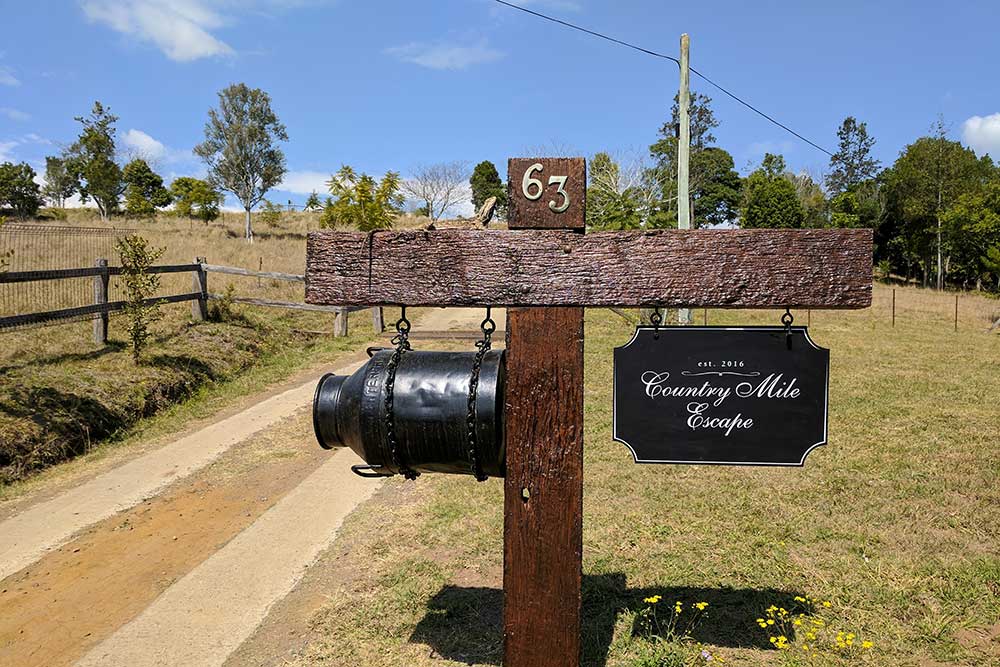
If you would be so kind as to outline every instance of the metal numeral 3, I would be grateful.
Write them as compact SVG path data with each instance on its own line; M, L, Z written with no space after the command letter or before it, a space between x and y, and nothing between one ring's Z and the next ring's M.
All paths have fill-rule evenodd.
M522 193L528 200L535 201L542 197L544 190L542 181L532 176L543 169L542 163L535 163L527 169L522 179ZM553 175L548 178L548 185L557 184L556 194L562 195L562 203L557 205L555 200L550 200L548 204L550 209L556 213L562 213L570 207L570 199L564 188L568 177L564 175Z

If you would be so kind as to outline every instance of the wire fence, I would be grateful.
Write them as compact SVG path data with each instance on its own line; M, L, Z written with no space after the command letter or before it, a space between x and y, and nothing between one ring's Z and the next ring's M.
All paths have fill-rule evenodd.
M112 266L118 264L115 246L119 238L136 233L136 229L120 228L103 228L15 223L0 225L0 257L5 257L6 273L35 272L40 280L13 282L0 282L0 318L25 314L85 307L94 304L94 277L79 277L52 279L61 270L93 267L99 258L107 259ZM0 325L0 329L26 328L86 319L90 319L93 315L77 314L63 317L53 321ZM108 286L108 300L118 301L124 298L121 280L113 275Z

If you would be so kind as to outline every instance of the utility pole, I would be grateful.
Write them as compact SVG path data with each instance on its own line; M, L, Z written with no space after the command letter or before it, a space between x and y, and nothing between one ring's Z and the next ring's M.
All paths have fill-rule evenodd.
M679 61L680 77L679 100L679 132L677 156L678 160L678 189L677 193L678 211L678 229L691 229L689 185L690 129L689 107L690 103L689 76L689 37L686 33L681 35L680 42L680 57ZM690 309L682 308L678 310L678 324L689 324L691 320Z

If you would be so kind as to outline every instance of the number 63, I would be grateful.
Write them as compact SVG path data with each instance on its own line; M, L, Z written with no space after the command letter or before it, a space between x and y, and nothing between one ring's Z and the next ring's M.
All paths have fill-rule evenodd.
M541 171L544 166L540 163L535 163L528 168L522 179L522 193L528 200L535 201L542 197L544 189L542 181L531 176L535 173ZM548 185L557 184L556 193L562 196L563 202L557 206L555 200L550 200L548 206L554 213L562 213L570 207L570 200L565 190L567 175L553 175L548 178ZM534 187L534 191L529 190Z

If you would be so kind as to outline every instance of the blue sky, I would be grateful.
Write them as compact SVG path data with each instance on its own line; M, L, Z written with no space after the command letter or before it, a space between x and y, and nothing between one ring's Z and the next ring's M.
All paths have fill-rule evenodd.
M677 86L677 66L549 23L485 0L311 0L121 0L3 1L4 41L0 48L0 160L26 160L37 168L78 134L73 116L85 114L97 98L119 115L119 140L148 154L167 177L204 172L189 150L201 140L206 113L222 86L241 81L268 91L291 139L285 147L290 174L272 199L300 201L343 163L377 175L391 169L405 173L422 162L491 159L503 173L507 159L541 146L556 146L589 156L602 149L643 153L666 118ZM1000 58L995 48L1000 2L702 2L562 0L518 0L521 4L665 53L677 54L679 33L691 34L693 66L821 145L835 150L837 125L849 114L864 120L877 140L876 155L888 164L942 113L954 138L1000 160ZM730 151L743 172L766 152L782 152L793 169L822 174L828 158L692 77L692 87L711 96L721 125L716 132L719 145Z

